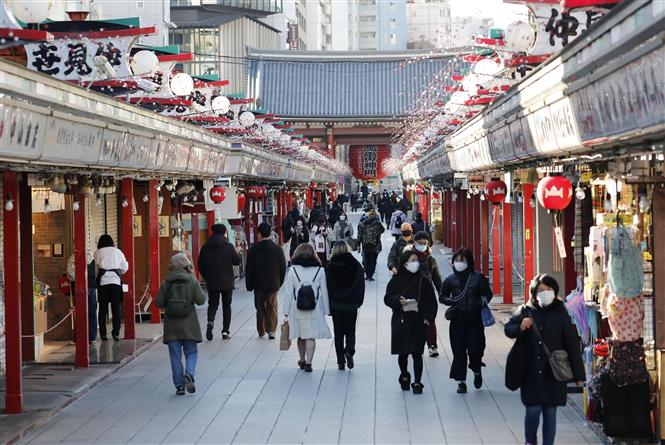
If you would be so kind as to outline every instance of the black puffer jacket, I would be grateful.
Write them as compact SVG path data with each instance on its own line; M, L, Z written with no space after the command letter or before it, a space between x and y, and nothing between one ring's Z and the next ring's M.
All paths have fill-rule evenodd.
M273 292L278 291L284 282L286 271L286 262L283 250L270 239L266 239L260 241L250 248L247 258L245 272L246 286L248 291Z
M352 311L356 310L363 304L365 291L364 272L363 268L351 253L343 253L332 257L326 268L326 274L327 286L331 310L344 311Z
M522 332L520 326L523 319L529 316L536 323L546 344L551 351L558 350L563 350L567 352L575 381L582 381L586 379L576 330L562 301L557 299L547 307L541 308L533 298L525 305L521 305L504 328L505 334L510 338L519 338L527 343L527 354L526 375L521 387L521 399L524 405L529 406L537 405L554 406L562 406L566 404L567 398L566 384L555 380L541 342L534 333L532 329Z
M358 243L360 247L361 245L364 252L379 252L382 250L381 235L385 230L385 229L377 217L369 217L358 224ZM367 245L363 243L364 232L371 226L375 227L376 236L374 240L375 242L373 246Z
M484 305L482 296L489 302L493 296L489 283L486 277L480 273L473 270L468 270L460 273L456 271L451 274L444 280L439 297L439 301L443 304L452 307L447 314L452 314L450 321L465 323L474 323L482 320L481 314L481 310ZM465 286L467 287L466 292L460 299L459 296L463 294Z
M227 290L234 289L235 281L233 266L239 265L241 260L234 246L228 241L226 237L220 234L213 234L202 248L198 260L198 267L201 274L205 280L208 289L217 290Z

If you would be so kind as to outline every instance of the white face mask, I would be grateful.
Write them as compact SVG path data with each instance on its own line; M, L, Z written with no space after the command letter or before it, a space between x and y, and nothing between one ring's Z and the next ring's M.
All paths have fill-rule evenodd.
M555 298L555 294L553 290L546 290L537 293L536 298L538 302L541 307L545 307L549 305L553 302Z
M346 217L345 215L341 215L340 218L340 220L344 221L345 219L346 221Z
M420 252L425 252L427 250L428 246L426 245L416 244L415 249Z
M416 273L419 269L420 265L419 261L415 261L411 262L407 262L405 265L405 267L408 271L412 273Z
M464 271L468 268L468 264L465 262L454 262L453 265L454 269L459 272L463 272Z

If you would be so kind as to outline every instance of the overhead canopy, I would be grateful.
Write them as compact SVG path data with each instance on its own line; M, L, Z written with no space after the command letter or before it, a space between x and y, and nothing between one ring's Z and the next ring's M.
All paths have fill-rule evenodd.
M442 82L449 82L449 73L454 72L460 63L453 53L434 54L420 51L386 52L322 52L270 51L249 49L246 67L250 97L254 97L261 106L288 120L311 121L336 120L393 120L406 116L408 111L417 104L422 92L436 84L436 76L441 76ZM443 83L439 83L435 93L444 95Z

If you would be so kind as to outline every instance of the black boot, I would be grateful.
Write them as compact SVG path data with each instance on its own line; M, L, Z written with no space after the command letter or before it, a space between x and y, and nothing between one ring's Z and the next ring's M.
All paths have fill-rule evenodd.
M468 393L467 392L467 387L465 382L458 382L458 384L457 393L462 394Z
M209 342L210 341L213 339L213 335L214 323L212 322L208 322L207 325L206 334L206 338Z
M402 390L407 392L410 388L411 380L411 376L408 372L404 374L400 374L398 381L399 381Z
M477 371L479 372L474 372L474 386L476 389L480 389L482 387L483 381L482 375L481 371Z

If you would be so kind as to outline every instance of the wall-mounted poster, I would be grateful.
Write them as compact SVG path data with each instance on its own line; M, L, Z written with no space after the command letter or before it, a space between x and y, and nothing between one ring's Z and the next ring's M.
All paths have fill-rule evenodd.
M159 217L159 237L169 237L170 217L171 216L166 215L162 215L160 216Z
M140 237L143 235L142 228L142 217L139 215L134 215L133 226L133 236L136 237Z

